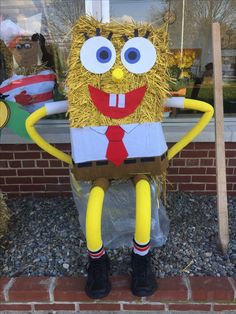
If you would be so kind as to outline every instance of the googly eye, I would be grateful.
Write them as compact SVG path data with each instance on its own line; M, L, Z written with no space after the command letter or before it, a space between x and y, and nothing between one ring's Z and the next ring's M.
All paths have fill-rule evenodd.
M126 69L132 73L137 74L139 74L147 72L152 68L156 61L156 51L154 46L148 39L141 37L136 37L127 41L123 47L121 51L121 60Z
M16 44L16 49L20 50L22 47L22 45L20 44Z
M114 47L110 40L101 36L97 36L88 39L82 46L80 52L80 60L83 66L89 71L96 74L101 74L109 71L115 62L116 56L115 48Z
M27 43L25 43L24 46L25 49L30 49L31 48L31 44Z

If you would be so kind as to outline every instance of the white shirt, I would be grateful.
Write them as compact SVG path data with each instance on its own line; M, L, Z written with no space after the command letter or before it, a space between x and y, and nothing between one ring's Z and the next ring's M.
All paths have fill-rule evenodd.
M121 126L125 132L124 136L122 140L128 153L128 158L161 156L167 149L167 147L163 132L162 127L160 122L153 122L155 123L131 124L121 125ZM108 126L101 126L99 127L70 128L70 130L72 149L72 157L75 163L85 162L89 161L106 160L106 153L108 145L108 140L105 134L107 130Z
M123 139L124 144L128 153L128 158L148 157L161 156L167 149L166 143L161 123L159 122L149 122L151 123L121 125L121 126L125 132ZM108 140L105 134L108 127L104 126L93 127L74 128L71 128L70 131L72 151L72 157L75 163L80 163L90 161L106 160L106 153L108 145ZM45 104L47 115L64 112L67 111L68 105L67 101L59 101L57 102ZM168 107L184 108L184 97L174 97L166 99L165 106Z

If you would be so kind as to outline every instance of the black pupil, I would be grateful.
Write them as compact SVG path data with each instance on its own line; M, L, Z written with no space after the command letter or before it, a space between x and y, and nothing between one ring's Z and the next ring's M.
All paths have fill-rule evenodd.
M134 51L132 51L128 53L128 58L131 60L135 60L137 57L137 53Z
M106 60L109 56L107 51L106 50L102 50L100 53L100 58L104 60Z

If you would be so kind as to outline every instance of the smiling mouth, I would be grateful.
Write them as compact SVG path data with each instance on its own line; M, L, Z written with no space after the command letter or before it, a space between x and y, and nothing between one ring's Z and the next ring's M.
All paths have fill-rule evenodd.
M118 119L123 118L133 113L140 104L144 96L147 89L145 85L139 88L133 90L124 94L117 94L107 93L101 90L90 85L88 85L90 96L94 104L99 111L104 115L111 118Z

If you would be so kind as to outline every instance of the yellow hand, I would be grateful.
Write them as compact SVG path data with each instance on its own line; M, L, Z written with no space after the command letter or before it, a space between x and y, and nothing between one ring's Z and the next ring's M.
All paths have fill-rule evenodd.
M45 141L38 133L35 128L34 125L41 119L46 116L47 116L46 108L42 107L34 112L27 118L26 123L26 129L29 135L36 144L44 150L50 154L58 159L63 161L71 165L72 165L72 161L71 157L67 154L61 151Z
M214 113L214 109L213 108L210 104L200 101L193 99L185 99L184 102L184 108L187 109L197 110L205 113L203 115L201 118L195 126L185 135L181 138L179 142L172 146L168 152L168 157L169 161L171 159L177 154L186 146L197 136L199 135L209 122L211 119Z

